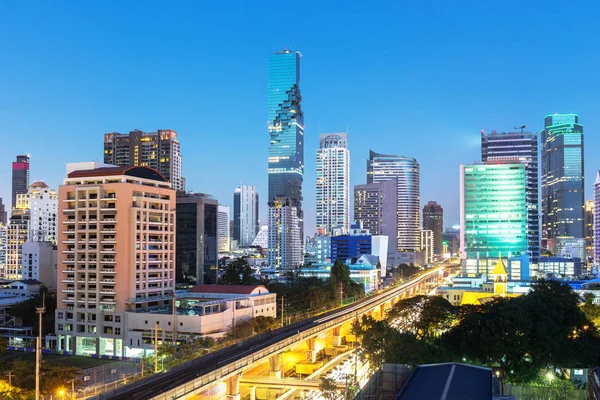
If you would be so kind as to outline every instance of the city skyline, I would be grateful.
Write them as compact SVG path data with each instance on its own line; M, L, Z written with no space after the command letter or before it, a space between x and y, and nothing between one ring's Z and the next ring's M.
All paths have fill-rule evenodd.
M580 114L586 128L586 199L592 198L592 180L600 162L591 150L600 146L600 140L594 133L600 129L600 121L593 112L599 104L592 94L597 77L581 65L595 65L596 54L587 50L584 34L591 35L590 13L581 12L578 32L534 34L540 17L527 27L527 34L503 31L506 44L481 53L475 64L473 56L482 50L478 39L467 39L459 25L481 9L466 14L446 28L458 38L474 42L463 61L455 58L448 61L450 68L419 68L435 60L427 52L440 32L434 30L427 39L416 39L410 44L397 44L387 39L367 50L365 41L352 41L354 33L336 48L331 41L342 39L332 26L331 39L318 43L319 32L285 33L280 37L262 40L262 33L249 37L260 43L237 49L246 59L245 69L208 67L199 59L202 73L197 72L183 66L187 56L172 66L143 66L133 75L125 62L105 72L94 69L96 83L86 83L93 54L106 45L99 37L91 37L92 42L75 65L62 69L64 61L52 57L48 40L34 45L34 40L44 28L42 14L60 23L62 10L38 9L31 17L19 30L11 20L20 10L18 5L7 7L6 22L0 30L30 31L6 44L9 53L20 54L27 48L40 49L36 56L49 62L19 68L31 58L27 53L12 65L1 68L7 78L5 107L0 113L0 132L7 140L0 153L5 162L0 171L0 198L10 198L10 162L16 154L32 154L31 180L43 180L53 188L62 183L66 163L101 158L99 136L109 131L176 129L182 142L183 170L191 190L213 194L222 204L232 206L230 193L240 181L257 186L257 192L266 194L266 67L268 54L287 46L303 52L302 86L303 108L306 114L306 150L310 155L318 146L318 133L347 130L352 137L352 186L363 183L368 148L385 142L385 151L417 158L421 167L421 206L432 200L444 203L446 227L458 223L458 165L479 160L479 130L511 131L514 125L527 125L530 131L541 133L544 116L555 112ZM580 66L512 65L510 70L490 62L513 57L513 53L539 57L549 39L558 44L567 43L584 58ZM222 125L223 110L238 90L242 89L250 104L234 120ZM313 234L315 223L315 191L310 183L303 186L306 234ZM130 56L147 58L159 49L168 53L169 40L192 28L185 23L160 42L156 51L144 44ZM234 41L230 36L215 44L197 44L208 57L222 57ZM123 34L123 43L115 45L116 58L130 50L135 36L128 38L125 20L117 18L116 29ZM418 58L398 68L397 59L406 52L403 45L417 51ZM306 156L304 183L315 180L315 161ZM89 33L84 25L65 26L57 38L79 32ZM59 42L58 47L67 55L82 49L73 42ZM85 22L106 16L106 10L93 17L92 8L80 7ZM545 77L565 80L561 88L544 88ZM483 62L489 66L458 85L454 85ZM415 82L423 85L433 74L434 80L426 86L428 96L418 95ZM113 93L139 92L136 100L114 98ZM507 19L511 11L498 10L490 20ZM249 18L236 8L231 19L235 23ZM261 225L266 222L266 196L260 204ZM172 91L168 105L157 94L167 88ZM213 175L211 164L223 166L224 156L231 163ZM551 19L556 11L546 9L534 11ZM495 98L480 99L482 91L493 91ZM182 16L183 10L169 11L168 17ZM451 42L443 52L455 50L459 43ZM390 31L390 22L384 20L381 28ZM432 135L430 141L412 132ZM262 21L264 17L257 11L250 14ZM399 117L404 121L402 126L391 123ZM155 75L165 77L165 83L156 82ZM393 31L392 40L402 36L400 31ZM487 38L497 38L493 32L483 33ZM231 134L226 148L221 140ZM411 15L420 15L418 9L409 9ZM343 12L352 19L352 8ZM522 99L514 100L515 93L522 93ZM124 4L122 12L133 11ZM156 85L147 89L148 79ZM453 137L452 144L443 138ZM436 116L425 121L425 115Z

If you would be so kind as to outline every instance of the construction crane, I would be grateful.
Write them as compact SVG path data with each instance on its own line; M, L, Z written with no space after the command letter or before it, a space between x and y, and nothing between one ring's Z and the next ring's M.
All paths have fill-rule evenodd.
M521 129L520 130L522 134L523 132L526 127L525 125L519 127L515 126L514 128L516 132L517 129Z

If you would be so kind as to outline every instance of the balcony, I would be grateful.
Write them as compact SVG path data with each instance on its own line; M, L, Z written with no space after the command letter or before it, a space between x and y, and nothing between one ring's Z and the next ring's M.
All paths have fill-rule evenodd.
M102 254L114 254L116 253L115 249L101 249L100 252Z
M103 288L99 290L100 294L114 294L117 292L113 289Z
M104 218L99 222L104 223L115 223L116 221L116 219L114 218Z
M71 225L75 224L76 220L75 222L75 219L67 219L63 221L63 224L71 224Z
M73 299L75 298L65 298L67 299L63 299L62 302L64 303L73 304L75 300Z
M103 279L99 282L106 284L113 284L113 285L115 284L115 280L113 279Z
M116 263L115 259L103 259L99 262L102 264L114 264Z
M67 289L62 289L62 293L74 293L75 289L74 291L74 288L65 288Z
M73 258L67 258L62 261L64 265L65 264L73 264L75 263L75 259Z
M103 228L102 227L101 232L107 232L114 233L116 232L116 228L112 227L113 228Z
M75 232L75 229L65 229L67 230L63 230L63 232L64 234L73 233Z
M115 299L106 298L99 300L99 304L104 305L112 305L116 304L116 303Z
M101 268L100 273L109 274L115 274L116 272L116 270L114 269L102 269Z
M66 249L68 250L63 250L62 253L65 254L74 254L74 250L76 249Z
M73 278L66 278L68 279L64 279L63 278L62 283L74 283L75 281L75 279Z
M64 214L71 214L75 212L76 210L76 208L72 207L74 208L64 208L63 211Z

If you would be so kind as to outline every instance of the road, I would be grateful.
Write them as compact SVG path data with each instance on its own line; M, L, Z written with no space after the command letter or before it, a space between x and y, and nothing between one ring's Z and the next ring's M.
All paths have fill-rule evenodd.
M104 393L98 396L99 400L109 399L114 400L144 400L153 398L162 399L161 395L192 382L197 378L211 374L228 365L237 364L237 362L253 354L269 348L278 343L307 331L313 331L321 326L328 327L336 320L352 318L355 314L361 314L386 302L421 282L430 279L439 273L439 268L434 268L394 288L389 289L379 294L367 297L350 305L333 310L312 318L289 325L270 332L258 335L236 344L199 358L185 363L166 371L143 379L113 392ZM168 398L178 398L171 393Z

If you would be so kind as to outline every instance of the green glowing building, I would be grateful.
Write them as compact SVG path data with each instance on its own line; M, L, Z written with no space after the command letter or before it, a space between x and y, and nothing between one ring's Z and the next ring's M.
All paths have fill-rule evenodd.
M490 264L479 260L488 260L526 255L528 247L527 181L528 183L527 164L515 160L493 161L461 166L461 257L475 268L467 268L467 272L475 272L486 273Z

